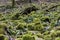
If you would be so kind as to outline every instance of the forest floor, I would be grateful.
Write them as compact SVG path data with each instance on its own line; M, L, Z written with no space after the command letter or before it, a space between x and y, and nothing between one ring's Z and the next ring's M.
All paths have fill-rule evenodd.
M43 2L39 3L31 3L25 4L17 5L13 8L11 8L11 5L0 6L0 40L29 40L27 39L32 40L60 40L60 3L59 2L57 3Z

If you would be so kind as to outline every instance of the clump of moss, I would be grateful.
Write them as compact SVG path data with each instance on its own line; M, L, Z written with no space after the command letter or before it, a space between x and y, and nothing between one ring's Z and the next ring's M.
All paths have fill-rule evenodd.
M4 40L4 38L5 40L4 35L0 34L0 40Z
M30 35L24 35L23 38L23 40L35 40L35 37L34 37Z

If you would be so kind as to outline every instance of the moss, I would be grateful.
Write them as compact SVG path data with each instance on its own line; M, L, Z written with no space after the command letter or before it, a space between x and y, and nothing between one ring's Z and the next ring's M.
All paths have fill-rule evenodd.
M3 31L5 30L0 28L0 34L4 34L5 32Z
M25 35L24 37L23 35L23 40L29 40L27 39L31 40L35 40L35 37L34 37L30 35Z
M53 40L51 36L49 35L45 35L44 38L46 40Z
M43 34L39 33L35 34L39 37L37 38L43 38Z
M6 25L5 23L0 23L0 34L4 34L5 32L4 27L5 29Z
M4 38L5 40L4 35L0 34L0 40L4 40Z
M20 23L17 25L17 29L23 29L27 27L26 24L27 23Z
M55 40L60 40L60 37L56 37L58 38L55 38Z
M39 23L38 25L35 25L34 29L39 31L43 30L43 25L42 27Z
M5 34L5 31L7 34L10 34L6 32L6 30L4 30L5 27L7 27L8 30L7 31L9 31L12 34L10 36L14 35L14 37L16 36L17 37L16 40L20 40L23 39L23 40L35 40L35 37L33 37L33 35L37 36L38 38L43 38L44 40L60 40L60 22L59 21L60 21L60 12L59 12L60 11L59 8L60 8L60 6L56 6L56 5L60 5L60 4L57 3L42 3L42 4L38 4L36 3L36 4L34 3L31 4L31 5L27 4L26 5L25 4L22 5L21 8L20 7L19 8L17 7L17 8L10 9L9 5L8 8L6 7L7 10L9 9L9 12L6 13L5 12L0 13L0 34L4 34L4 35L7 35ZM36 8L38 8L39 10L36 10L33 7L32 10L29 8L33 6L36 6ZM37 31L39 31L36 34L32 34L33 31L34 31L34 33ZM4 8L2 7L3 10L5 7ZM29 34L29 35L26 35L26 34ZM24 14L23 16L22 13ZM25 14L27 14L26 16ZM31 33L30 31L32 31ZM6 40L8 40L8 38ZM21 13L21 12L23 12ZM27 12L29 12L27 13ZM25 35L23 36L23 35ZM20 36L22 36L20 37ZM20 38L22 38L20 39ZM29 6L28 5L29 5ZM5 13L5 14L4 14ZM22 34L22 35L21 35ZM3 38L3 37L2 38Z
M34 30L34 23L31 23L27 25L29 30Z

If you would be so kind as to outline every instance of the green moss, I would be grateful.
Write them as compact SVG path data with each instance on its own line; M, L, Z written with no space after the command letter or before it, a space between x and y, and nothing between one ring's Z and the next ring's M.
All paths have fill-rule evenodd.
M60 5L60 4L57 3L43 3L39 5L39 4L35 3L30 4L29 3L25 5L24 3L23 5L21 6L21 8L19 8L17 7L17 8L10 9L9 5L8 8L6 6L7 10L10 9L9 12L8 12L4 14L4 12L0 13L0 34L4 34L4 35L7 35L5 34L5 31L7 34L10 34L6 32L4 29L6 26L8 30L7 31L9 31L11 34L10 36L15 35L15 37L17 37L16 40L20 40L23 39L23 40L35 40L35 37L33 37L33 35L37 36L38 38L43 38L44 40L60 40L60 22L59 21L60 21L60 6L56 6L56 5ZM39 10L36 11L32 11L30 14L27 15L23 14L21 12L23 12L27 8L32 6L36 6L36 8L38 8ZM35 31L38 31L37 34L32 34L32 32L29 31L34 31L35 32ZM22 35L20 35L20 33L24 33ZM5 40L8 40L8 38L5 39ZM29 35L25 35L25 34L29 34ZM4 39L1 39L1 40L4 40ZM54 6L56 6L55 8ZM2 36L1 38L3 38ZM3 10L3 7L2 7ZM28 30L26 31L26 30ZM22 31L20 32L20 31ZM20 36L22 36L20 37ZM22 38L20 39L20 38ZM5 7L4 7L5 8ZM24 35L24 36L23 36Z
M56 37L58 38L55 38L55 40L60 40L60 37Z
M0 34L0 40L4 40L4 38L5 40L4 35Z
M24 37L23 35L23 40L35 40L35 37L34 37L30 35L25 35Z
M45 35L44 38L46 40L53 40L51 36L49 35Z

